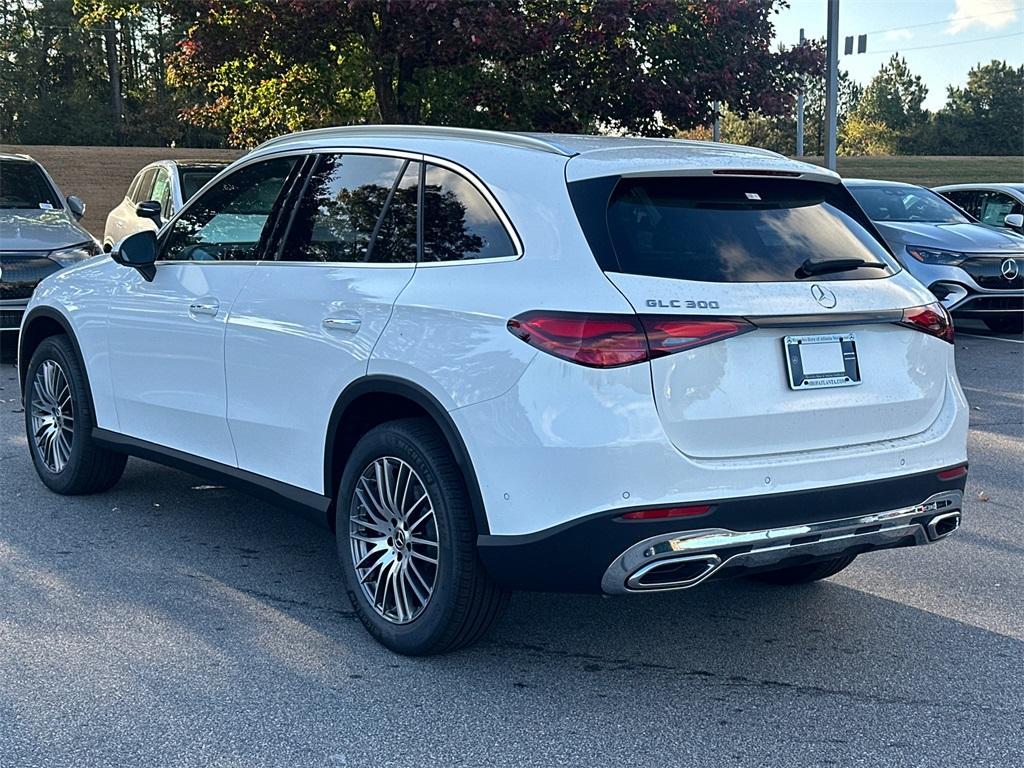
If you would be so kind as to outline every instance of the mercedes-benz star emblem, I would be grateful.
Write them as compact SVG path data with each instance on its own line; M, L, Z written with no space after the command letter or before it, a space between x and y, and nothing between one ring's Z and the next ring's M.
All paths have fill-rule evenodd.
M1003 277L1008 281L1012 281L1018 277L1019 273L1019 268L1015 259L1011 258L1006 258L1001 264L1000 270Z
M835 307L837 303L837 299L834 293L829 289L814 283L811 287L811 292L812 296L817 303L823 307L830 309Z

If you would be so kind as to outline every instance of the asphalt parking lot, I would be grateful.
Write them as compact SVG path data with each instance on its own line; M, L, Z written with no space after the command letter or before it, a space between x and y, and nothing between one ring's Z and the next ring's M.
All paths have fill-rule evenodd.
M852 568L823 584L778 589L736 580L680 593L620 599L517 593L499 626L480 646L444 658L397 658L373 642L354 618L342 591L330 534L279 509L182 473L132 459L121 485L105 495L69 499L52 495L37 482L28 456L13 365L0 366L0 766L476 766L481 765L1024 766L1024 342L961 333L956 343L961 380L971 404L970 474L963 530L935 547L863 555Z

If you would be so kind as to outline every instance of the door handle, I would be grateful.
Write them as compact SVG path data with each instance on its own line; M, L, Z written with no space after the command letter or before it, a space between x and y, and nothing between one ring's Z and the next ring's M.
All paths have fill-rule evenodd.
M195 315L210 316L216 316L219 310L219 301L215 299L200 299L192 302L189 306L189 314L195 316Z
M328 330L333 330L344 331L353 333L358 332L361 326L361 319L353 317L341 318L343 317L328 317L323 319L322 326Z

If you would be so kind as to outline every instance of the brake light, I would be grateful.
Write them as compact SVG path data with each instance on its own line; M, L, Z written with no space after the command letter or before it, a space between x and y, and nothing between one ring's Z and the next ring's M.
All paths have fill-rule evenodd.
M621 515L619 519L626 520L653 520L668 519L701 515L706 513L711 509L711 505L696 505L692 506L647 509L630 512Z
M919 330L953 344L954 338L954 331L952 319L945 307L939 303L934 303L930 305L904 309L901 324L914 329Z
M735 319L667 318L656 316L643 316L641 321L646 332L651 358L657 357L707 344L754 330L754 326L747 321Z
M556 356L588 367L609 368L633 364L703 345L753 330L755 326L743 320L712 318L677 318L657 316L616 315L561 312L531 311L510 319L507 324L509 331L530 345Z

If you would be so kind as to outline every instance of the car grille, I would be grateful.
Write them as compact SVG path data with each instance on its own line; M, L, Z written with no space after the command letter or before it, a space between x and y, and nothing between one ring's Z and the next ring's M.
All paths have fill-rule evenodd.
M1003 255L995 254L972 255L960 265L980 287L987 289L1024 289L1024 253ZM1007 279L1003 274L1003 264L1009 260L1016 262L1016 276L1012 279Z
M14 330L19 329L24 311L21 309L4 309L0 311L0 331L7 330Z
M968 299L953 309L954 314L966 315L975 312L981 313L998 312L1024 312L1024 296L988 296L977 295Z
M8 300L29 299L35 287L40 280L59 269L59 265L47 258L48 251L0 251L0 300Z

